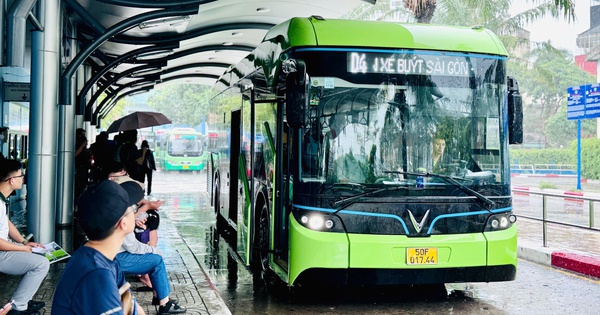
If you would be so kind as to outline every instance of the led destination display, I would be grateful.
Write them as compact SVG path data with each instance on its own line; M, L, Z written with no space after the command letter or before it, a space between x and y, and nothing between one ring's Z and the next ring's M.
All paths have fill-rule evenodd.
M359 52L349 52L347 55L347 71L351 73L373 73L394 74L417 75L432 75L468 77L472 72L475 60L466 57L458 56L415 54L397 54L381 53Z

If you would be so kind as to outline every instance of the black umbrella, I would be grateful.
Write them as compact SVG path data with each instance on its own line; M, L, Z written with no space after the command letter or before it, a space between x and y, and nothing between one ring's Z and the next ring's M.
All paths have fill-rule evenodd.
M170 124L171 120L169 119L161 113L137 111L123 117L115 121L111 124L107 130L108 133L112 133L121 131L141 129L142 128Z

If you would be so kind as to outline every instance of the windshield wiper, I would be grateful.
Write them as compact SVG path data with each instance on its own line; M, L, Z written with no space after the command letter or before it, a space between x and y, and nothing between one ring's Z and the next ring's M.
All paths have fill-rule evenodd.
M385 171L382 173L398 174L415 176L432 177L440 178L449 183L459 188L463 191L475 197L484 203L484 208L489 211L491 209L496 205L496 202L485 196L479 193L467 186L459 182L457 179L466 180L466 179L459 177L455 177L441 174L431 173L416 173L400 171Z
M367 188L363 185L358 183L350 182L346 182L348 183L336 183L328 185L322 187L320 191L321 193L326 190L333 189L337 189L344 188L354 190L359 190L364 192Z
M339 210L344 207L363 197L376 194L385 191L390 191L395 190L406 189L406 187L400 186L402 187L395 186L397 187L387 187L361 193L341 199L332 203L332 206Z

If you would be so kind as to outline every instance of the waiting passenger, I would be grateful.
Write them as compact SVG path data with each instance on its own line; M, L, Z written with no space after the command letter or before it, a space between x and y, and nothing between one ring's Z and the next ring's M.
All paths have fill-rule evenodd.
M154 296L152 302L153 305L159 305L158 314L178 314L186 312L186 308L179 305L177 301L169 298L170 290L166 268L164 261L157 248L140 242L135 237L133 232L126 236L116 258L124 272L130 274L149 274ZM143 190L136 182L130 181L121 184L130 197L130 204L136 205L144 198Z
M77 219L89 241L74 252L62 273L53 298L52 313L57 315L80 314L130 314L128 310L124 310L119 289L126 284L124 273L115 258L126 236L132 232L135 226L134 209L131 205L129 196L126 190L114 182L105 180L96 185L91 186L79 197ZM133 303L133 314L146 314L134 298Z
M25 275L12 296L12 300L14 300L10 314L40 314L36 312L45 306L44 301L33 301L31 300L49 271L49 261L43 256L32 253L32 248L43 246L34 242L30 242L23 237L7 216L8 197L12 194L13 191L21 189L24 181L24 175L21 168L22 164L15 160L3 160L0 164L0 214L0 273L12 275Z
M140 206L137 217L138 217L143 213L148 213L148 220L147 225L148 229L148 240L142 240L143 235L138 235L138 239L143 242L155 247L157 246L158 236L159 215L157 211L163 203L161 200L150 201L146 199L142 199L139 203ZM113 162L109 168L108 179L119 184L129 181L134 181L128 174L123 165L118 162ZM142 183L135 181L137 183L143 187Z

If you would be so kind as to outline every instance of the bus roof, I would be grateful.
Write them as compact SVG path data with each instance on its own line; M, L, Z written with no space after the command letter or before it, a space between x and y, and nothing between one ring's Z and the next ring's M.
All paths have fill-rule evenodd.
M266 34L264 41L272 41L279 37L283 50L293 47L306 46L330 46L394 48L453 51L481 53L507 56L507 52L503 45L494 33L482 27L471 27L449 26L430 24L418 24L356 20L324 19L316 17L308 18L293 18L274 27Z
M429 50L468 53L487 54L499 56L508 56L507 51L497 36L492 32L482 27L471 27L449 26L430 24L418 24L356 20L328 19L313 16L306 18L295 17L275 26L267 32L263 41L257 48L238 64L229 68L214 85L219 90L226 89L256 70L262 67L265 89L269 90L277 76L278 66L282 59L281 55L294 47L343 47Z

